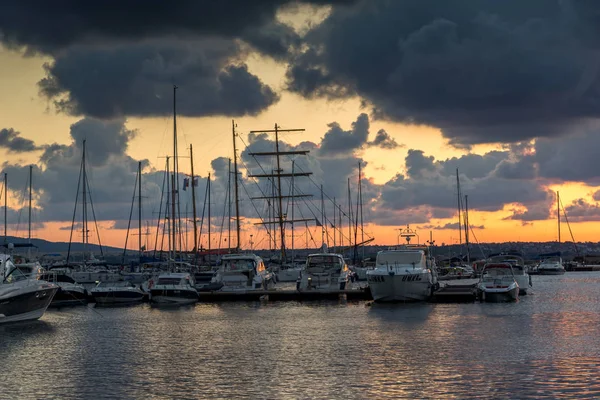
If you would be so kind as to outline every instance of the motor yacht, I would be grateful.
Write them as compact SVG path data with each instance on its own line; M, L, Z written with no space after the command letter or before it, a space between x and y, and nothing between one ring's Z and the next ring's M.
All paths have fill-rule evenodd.
M438 287L437 275L433 259L429 258L429 252L425 246L408 246L380 251L377 255L375 268L367 272L367 280L373 299L377 302L400 302L423 301L428 300Z
M88 301L88 292L84 285L78 283L71 277L66 269L56 269L44 273L40 279L56 284L59 288L54 297L50 305L51 307L55 307L79 305L86 305Z
M198 293L195 288L193 276L189 273L183 272L177 272L173 273L161 273L155 283L152 278L148 284L150 292L150 300L153 305L187 305L196 303L198 300Z
M492 256L488 258L488 263L507 263L511 265L514 276L519 286L519 295L526 295L528 290L532 287L532 282L531 277L528 272L524 260L522 256L510 254L505 255L498 255Z
M565 269L563 265L561 257L550 257L545 259L541 262L537 268L538 275L561 275L565 273Z
M300 273L300 276L297 282L297 289L300 291L306 291L319 290L323 291L351 289L352 283L353 272L349 268L341 254L331 253L318 253L316 254L310 254L307 258L306 263Z
M0 324L5 323L39 319L45 312L58 289L57 285L38 279L43 271L35 265L18 268L10 261L10 257L6 255L0 255Z
M512 267L510 263L503 262L501 263L487 263L484 267L479 281L476 287L479 295L482 301L491 302L505 302L516 301L519 296L519 287Z
M125 281L113 282L101 282L95 287L90 290L90 293L97 305L108 305L129 304L142 302L147 294L147 293L130 281L126 280Z
M220 291L241 291L268 290L273 288L275 284L275 275L267 270L262 259L256 255L252 254L228 254L222 256L220 265L215 275L212 280L212 285L222 285Z

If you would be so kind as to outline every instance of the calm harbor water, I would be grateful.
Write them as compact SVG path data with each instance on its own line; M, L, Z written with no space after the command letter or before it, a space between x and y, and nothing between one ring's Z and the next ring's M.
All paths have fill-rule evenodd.
M533 295L523 297L517 304L447 304L371 305L367 302L272 303L204 304L177 310L152 309L147 305L107 309L79 307L48 311L41 321L0 327L0 398L275 398L515 398L600 397L600 273L568 273L563 276L533 277Z

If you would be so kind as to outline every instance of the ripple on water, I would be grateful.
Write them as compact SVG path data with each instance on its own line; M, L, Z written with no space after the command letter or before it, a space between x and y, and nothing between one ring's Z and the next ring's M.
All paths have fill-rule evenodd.
M19 398L312 398L551 398L564 397L599 398L600 336L600 273L570 273L559 277L534 277L534 295L524 297L516 304L430 304L384 305L344 302L204 304L177 310L154 309L147 306L94 310L80 307L49 311L40 322L0 327L0 359L4 370L10 372L1 385L0 397Z

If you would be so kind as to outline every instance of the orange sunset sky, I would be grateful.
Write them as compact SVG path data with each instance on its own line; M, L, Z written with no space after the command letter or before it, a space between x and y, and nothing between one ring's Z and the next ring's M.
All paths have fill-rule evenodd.
M249 133L279 124L282 128L304 128L306 132L281 134L284 146L310 149L308 164L316 184L324 184L328 196L337 196L346 208L346 184L349 177L355 197L358 173L356 161L363 160L365 233L379 244L396 244L399 229L409 224L426 240L431 230L436 243L457 243L458 230L447 224L457 223L455 169L459 168L463 195L469 195L469 220L478 242L557 241L556 190L566 211L575 241L598 241L600 173L597 152L598 122L588 97L598 90L597 52L582 47L595 46L567 31L545 51L546 30L522 33L533 16L550 25L555 17L541 9L510 14L501 8L486 11L510 22L506 42L485 41L489 26L477 33L475 50L468 37L476 13L464 9L465 17L442 7L423 21L388 20L387 14L410 12L395 4L360 10L368 5L290 6L282 3L272 20L262 18L249 27L263 34L274 23L286 27L305 42L282 56L260 46L254 34L222 35L228 42L215 45L206 41L221 40L220 32L183 33L166 29L152 35L104 34L101 27L87 36L80 32L69 44L40 43L26 26L3 28L6 40L0 51L0 149L9 181L9 235L26 236L26 208L27 165L35 164L33 237L68 242L77 185L81 137L88 141L90 181L103 244L123 247L138 160L144 160L143 197L145 244L153 249L161 179L166 156L173 154L171 98L162 101L174 83L178 86L180 172L189 174L189 144L194 146L194 171L204 181L209 172L218 179L213 197L213 247L217 247L227 170L220 157L232 158L231 119L237 122L239 155L247 145L269 150L270 138ZM233 94L223 89L217 96L199 89L214 86L219 76L229 65L247 66L243 73L257 79L278 97L258 106L246 106L258 96L236 79ZM258 218L247 212L240 245L263 248L269 247L265 231L252 225ZM304 81L300 69L324 74L317 90ZM128 50L118 62L113 47L144 46L144 51ZM212 64L206 61L232 42L235 48ZM172 41L185 55L170 58L167 49ZM305 246L305 232L297 226L295 240L298 247ZM199 209L204 205L204 183L199 184L196 196ZM316 208L320 207L320 195L316 185L310 191ZM384 35L394 35L389 48L377 45ZM191 213L188 192L182 194L182 207ZM250 186L245 166L253 162L247 155L240 169ZM378 78L385 63L390 64L389 77ZM311 223L315 243L320 246L320 231ZM563 222L562 240L571 240L567 226ZM240 188L243 206L252 210L246 195ZM577 43L586 58L579 59L572 43ZM128 248L137 248L137 236L130 236ZM71 108L61 108L57 101L69 99ZM366 30L363 36L356 36L349 27ZM341 36L355 45L334 43ZM388 55L395 50L403 53L397 60ZM520 43L518 50L505 43L510 40ZM90 57L92 51L106 51L102 56ZM508 58L520 60L500 67ZM257 202L255 208L264 211L264 204ZM512 90L513 83L527 89ZM137 228L136 210L132 227Z

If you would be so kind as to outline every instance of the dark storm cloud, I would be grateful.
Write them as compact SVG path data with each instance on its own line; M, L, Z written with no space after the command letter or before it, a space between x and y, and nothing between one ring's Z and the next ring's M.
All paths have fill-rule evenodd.
M178 113L188 116L229 115L234 116L255 115L278 101L278 95L249 72L246 65L235 60L239 51L239 46L231 40L212 39L195 42L181 42L155 41L133 44L116 45L111 47L85 46L75 46L57 55L53 61L45 65L47 77L38 82L42 95L53 101L58 110L73 115L85 115L101 118L110 118L122 116L146 116L169 115L173 108L173 84L180 86L178 93Z
M399 174L382 186L381 193L381 206L390 209L402 209L426 205L431 207L452 209L456 208L456 171L452 168L445 167L448 160L437 161L431 156L426 156L422 151L410 149L405 161L406 176ZM534 180L514 179L506 179L494 175L495 167L486 161L482 161L467 155L452 161L453 165L467 164L475 159L479 164L488 165L488 173L483 176L478 171L472 175L466 174L459 169L459 174L462 194L469 196L469 208L484 211L497 211L502 209L505 204L518 203L524 205L535 204L545 201L549 195L541 183ZM498 163L498 155L495 151L482 156L494 158ZM463 161L463 157L468 161Z
M366 143L370 147L379 147L385 149L395 149L402 146L397 143L395 139L388 134L385 130L382 129L377 132L375 139L373 141Z
M600 205L597 203L594 204L580 198L581 199L574 200L571 204L566 206L565 209L567 215L570 222L600 221Z
M376 116L406 123L417 123L439 127L452 144L463 147L478 143L519 141L541 136L557 136L581 125L586 119L597 119L600 115L598 104L600 89L600 57L597 22L600 8L599 2L533 0L529 1L462 0L450 2L433 0L371 1L364 0L352 7L336 7L325 21L306 34L303 50L297 54L288 71L289 89L308 97L322 96L337 98L358 95L372 105Z
M40 149L32 140L21 137L19 132L11 128L0 129L0 148L4 148L11 152L18 153L29 152Z

